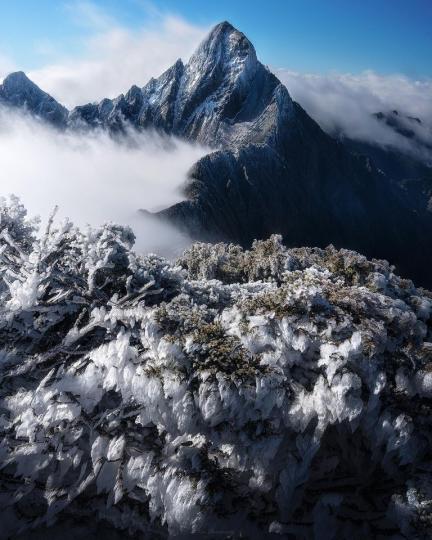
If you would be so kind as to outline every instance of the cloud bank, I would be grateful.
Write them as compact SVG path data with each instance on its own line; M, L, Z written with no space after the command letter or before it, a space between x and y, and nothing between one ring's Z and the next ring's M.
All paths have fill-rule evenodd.
M61 133L46 125L26 116L0 108L0 173L1 197L12 193L20 197L31 215L41 215L45 220L55 206L59 204L59 217L69 217L75 224L97 226L109 221L132 226L137 238L136 248L143 252L153 251L167 256L174 256L190 243L190 239L170 226L145 217L139 213L137 209L157 210L175 203L182 199L180 188L192 164L207 152L207 148L151 133L131 133L130 138L120 144L103 131L85 134Z
M372 114L380 111L385 112L395 110L407 115L421 118L423 125L414 124L410 126L414 128L419 139L426 143L432 143L432 80L416 81L402 75L382 75L369 71L357 75L332 73L327 75L309 74L295 72L284 69L275 69L274 72L287 87L292 97L301 104L310 115L329 133L342 133L354 139L369 141L384 145L392 145L407 151L413 150L409 141L375 119Z

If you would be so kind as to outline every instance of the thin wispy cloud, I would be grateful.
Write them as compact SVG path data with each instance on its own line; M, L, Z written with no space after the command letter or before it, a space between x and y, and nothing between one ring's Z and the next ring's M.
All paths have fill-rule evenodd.
M81 25L87 26L91 30L82 42L83 54L75 56L59 58L41 68L30 71L28 75L42 88L68 107L99 100L105 97L113 98L126 91L134 84L142 86L152 77L156 77L171 66L179 58L187 59L209 29L205 27L196 26L177 16L165 13L153 12L144 25L136 29L125 27L92 3L86 2L68 4L67 13Z
M98 30L100 31L107 30L116 25L115 19L97 5L89 1L76 0L78 1L73 1L65 3L65 9L69 16L77 25L91 28L93 30Z

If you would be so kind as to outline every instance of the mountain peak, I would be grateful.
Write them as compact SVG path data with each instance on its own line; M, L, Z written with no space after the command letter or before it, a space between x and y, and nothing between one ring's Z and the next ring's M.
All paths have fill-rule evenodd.
M213 27L213 30L220 28L228 31L238 31L230 22L225 20L219 23Z
M215 26L201 44L191 59L191 61L208 56L213 56L228 58L241 58L251 57L256 63L256 53L253 45L246 36L227 21L223 21Z
M30 81L29 80L27 76L23 71L17 71L8 74L5 79L5 81L8 80L21 79Z
M242 37L246 39L243 33L236 29L232 24L227 21L222 21L213 27L209 34L208 33L207 39L218 39L218 37L229 34L230 35L237 35L238 38Z
M257 60L255 49L247 37L227 21L223 21L212 29L186 64L179 60L157 78L153 78L142 88L133 87L126 95L110 101L109 106L104 102L90 106L76 108L69 117L70 123L82 122L89 125L106 125L115 130L126 120L141 128L150 127L159 129L213 146L226 145L239 145L243 141L263 143L275 138L281 126L285 125L293 107L291 98L278 79Z
M217 87L220 91L219 99L227 99L235 87L240 91L240 86L244 91L256 73L259 64L254 47L244 34L239 31L228 22L224 21L215 26L198 47L186 66L185 91L191 95L199 95L201 100L210 90L212 94Z
M26 88L30 88L37 89L42 92L37 86L37 85L32 82L23 71L16 71L18 72L13 72L6 76L3 82L3 88L6 90L13 90Z
M18 71L10 74L5 78L2 85L0 85L0 101L11 107L25 108L29 112L38 116L56 125L61 126L65 124L68 112L67 109L62 106L53 98L48 94L39 88L35 83L31 81L23 71Z

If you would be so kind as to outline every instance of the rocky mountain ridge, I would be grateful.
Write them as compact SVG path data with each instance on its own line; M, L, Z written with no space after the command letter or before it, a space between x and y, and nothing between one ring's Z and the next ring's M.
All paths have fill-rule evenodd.
M257 59L254 47L244 35L225 22L216 26L186 64L179 60L157 79L152 79L141 89L134 87L114 100L104 100L98 104L75 108L70 115L70 122L105 126L113 129L120 128L125 119L139 128L155 127L169 133L214 146L224 146L267 143L276 138L280 123L286 121L292 108L292 102L286 89Z

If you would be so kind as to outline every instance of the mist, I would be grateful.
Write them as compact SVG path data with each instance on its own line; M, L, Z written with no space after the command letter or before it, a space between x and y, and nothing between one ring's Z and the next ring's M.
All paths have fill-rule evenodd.
M341 133L353 139L370 142L384 146L392 146L423 159L432 160L432 152L420 147L418 142L428 145L432 144L432 80L418 81L402 75L382 75L369 71L355 75L334 73L324 75L302 73L281 69L274 69L275 73L288 89L291 95L320 125L324 130L331 134ZM401 114L420 118L422 125L412 121L407 126L416 133L417 143L402 136L372 116L376 112L388 112L397 109Z
M26 115L6 109L0 108L0 196L15 194L22 200L30 215L40 215L44 221L57 204L59 208L57 218L69 218L78 226L97 226L110 221L131 226L137 238L135 249L141 252L154 252L169 257L175 256L191 243L191 239L173 227L139 213L139 209L156 211L182 200L181 188L193 163L208 152L206 148L170 137L163 137L154 132L132 133L120 143L104 131L81 133L61 132Z

